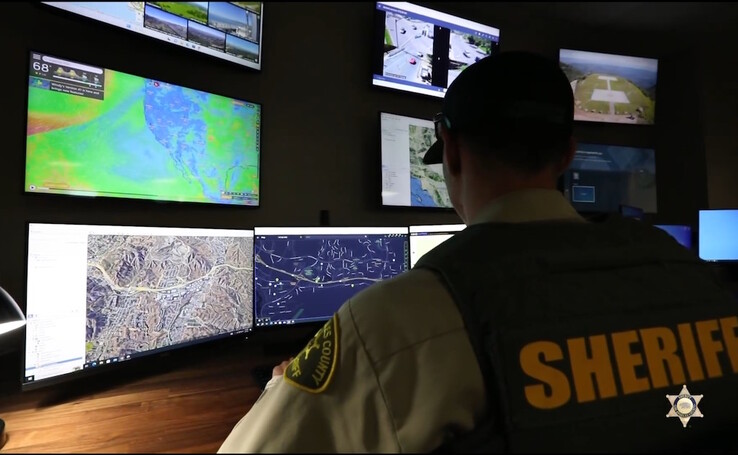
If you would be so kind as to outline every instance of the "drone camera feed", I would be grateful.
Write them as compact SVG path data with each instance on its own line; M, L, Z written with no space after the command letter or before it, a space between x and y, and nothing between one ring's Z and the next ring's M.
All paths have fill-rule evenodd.
M658 60L654 59L562 49L559 56L560 65L570 81L575 99L575 120L601 122L651 125L655 123L656 88L657 80Z

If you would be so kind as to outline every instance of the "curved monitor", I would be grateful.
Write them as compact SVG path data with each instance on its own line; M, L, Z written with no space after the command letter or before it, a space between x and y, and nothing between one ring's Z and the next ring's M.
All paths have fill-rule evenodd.
M259 206L259 176L261 105L235 99L36 52L31 52L29 65L25 183L25 192L106 197Z
M407 269L407 245L408 227L256 227L254 250L254 309L256 326L267 326L327 321L343 303L357 293L374 283L394 277Z
M235 230L30 223L28 229L26 333L23 388L37 387L76 377L88 370L100 371L108 366L136 358L248 332L253 329L253 230Z
M179 46L254 69L261 70L261 45L263 14L263 2L41 2L51 6Z

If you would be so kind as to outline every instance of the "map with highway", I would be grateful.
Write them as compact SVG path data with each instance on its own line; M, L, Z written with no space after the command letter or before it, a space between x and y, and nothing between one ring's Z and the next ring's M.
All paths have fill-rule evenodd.
M242 329L250 329L253 325L252 293L253 263L253 239L244 237L158 236L152 235L89 235L87 247L87 293L86 362L119 357L178 344Z
M270 325L277 321L311 321L326 320L348 299L358 292L372 284L392 277L406 270L407 239L406 235L386 234L371 235L257 236L255 240L255 282L254 286L255 296L256 325Z

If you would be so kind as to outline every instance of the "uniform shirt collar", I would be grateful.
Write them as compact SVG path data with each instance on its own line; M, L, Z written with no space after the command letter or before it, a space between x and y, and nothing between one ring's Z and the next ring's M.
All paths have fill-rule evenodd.
M489 222L512 223L557 220L564 221L587 222L584 218L578 213L559 191L547 189L527 189L512 192L495 199L477 213L473 220L469 224L475 224Z

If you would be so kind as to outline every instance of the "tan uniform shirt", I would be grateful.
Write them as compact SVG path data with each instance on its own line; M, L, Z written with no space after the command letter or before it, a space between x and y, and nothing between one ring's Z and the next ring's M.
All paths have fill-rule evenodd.
M470 431L484 414L485 395L482 377L461 317L449 293L436 275L426 270L417 269L369 287L344 304L337 312L337 357L324 390L316 393L298 388L289 379L273 378L252 408L237 424L218 452L420 452L433 450L442 443L445 431ZM557 219L584 221L559 192L552 190L524 190L501 197L484 209L470 224L485 222L522 222Z

